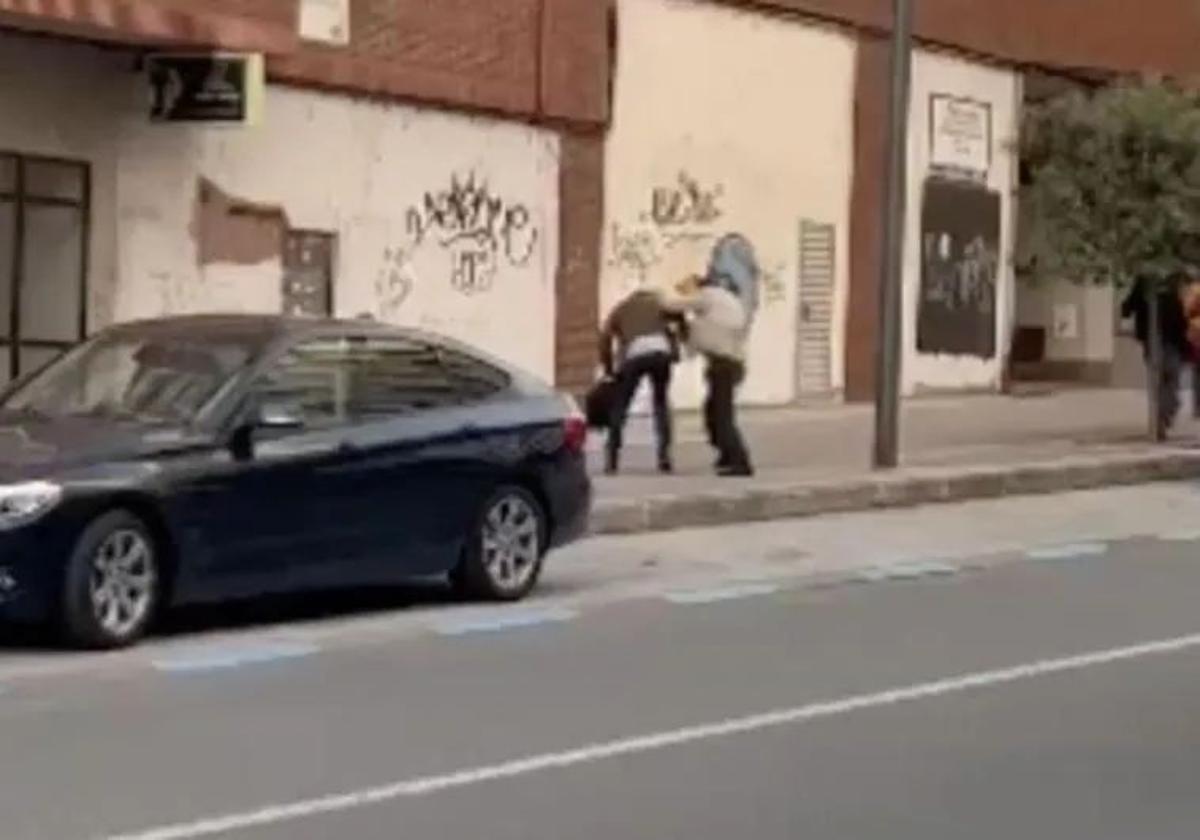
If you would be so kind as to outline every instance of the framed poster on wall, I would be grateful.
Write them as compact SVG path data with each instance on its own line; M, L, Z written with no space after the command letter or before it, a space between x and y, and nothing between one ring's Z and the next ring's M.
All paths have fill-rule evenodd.
M993 143L992 110L990 103L948 94L937 93L930 96L930 167L943 176L962 177L986 183L992 166Z
M967 356L989 359L996 357L997 335L997 289L1000 272L1000 255L1002 202L1000 193L974 183L931 177L925 183L921 222L921 271L918 309L917 346L921 353Z

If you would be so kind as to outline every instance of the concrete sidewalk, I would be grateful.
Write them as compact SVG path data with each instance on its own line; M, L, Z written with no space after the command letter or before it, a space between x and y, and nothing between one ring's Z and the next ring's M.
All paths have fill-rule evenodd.
M589 445L597 495L593 527L596 533L624 533L812 515L833 512L1057 491L1200 476L1200 424L1184 413L1169 445L1155 446L1145 442L1145 393L1126 390L1045 390L1020 396L989 395L909 400L902 414L902 468L886 475L869 470L874 411L867 405L745 410L741 421L759 472L754 479L722 479L711 473L713 455L706 442L698 415L680 415L676 425L676 475L662 477L653 470L653 436L647 417L631 419L620 476L600 475L603 435L594 435Z

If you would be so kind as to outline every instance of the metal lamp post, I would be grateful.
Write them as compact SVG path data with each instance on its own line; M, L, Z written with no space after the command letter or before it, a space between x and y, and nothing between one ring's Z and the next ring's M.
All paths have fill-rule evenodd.
M876 349L876 379L874 465L877 469L894 469L898 463L899 425L899 399L902 345L902 292L906 202L907 198L907 150L912 58L912 0L894 0L894 16L892 42L887 179L883 219L884 241L883 263L879 291L879 325Z

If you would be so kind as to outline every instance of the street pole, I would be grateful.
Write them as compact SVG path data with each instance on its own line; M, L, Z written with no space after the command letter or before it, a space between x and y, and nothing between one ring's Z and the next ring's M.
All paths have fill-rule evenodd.
M876 351L876 377L874 465L877 469L894 469L898 463L900 405L899 397L902 345L902 293L906 203L907 197L907 154L912 54L912 0L894 0L887 175L883 220L884 241L883 262L879 290L879 315Z

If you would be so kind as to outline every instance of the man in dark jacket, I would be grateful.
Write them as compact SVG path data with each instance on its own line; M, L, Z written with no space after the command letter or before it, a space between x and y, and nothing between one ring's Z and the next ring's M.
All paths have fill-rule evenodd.
M673 366L678 350L675 319L664 307L661 297L655 290L637 290L621 302L608 316L601 332L600 343L600 358L606 374L615 380L609 424L606 454L606 470L610 475L618 472L624 428L630 404L644 378L651 383L658 450L658 468L666 474L673 470L671 457L672 425L669 391Z
M1159 337L1161 360L1158 383L1159 429L1163 435L1170 429L1180 408L1179 394L1183 367L1191 352L1188 337L1187 320L1177 284L1172 281L1163 284L1158 293ZM1133 286L1122 304L1121 313L1124 318L1134 317L1136 337L1142 346L1149 371L1150 355L1150 310L1147 290L1149 281L1141 277Z

